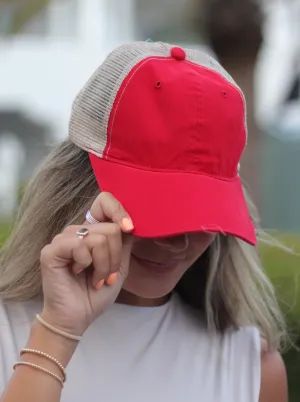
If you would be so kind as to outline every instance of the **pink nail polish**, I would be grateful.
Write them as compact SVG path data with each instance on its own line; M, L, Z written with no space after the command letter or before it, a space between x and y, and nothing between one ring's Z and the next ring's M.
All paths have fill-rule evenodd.
M106 280L106 283L111 286L115 284L117 280L117 273L115 273L111 274Z
M102 280L100 280L96 286L96 289L99 290L100 290L104 283L104 282L103 278Z
M128 231L132 231L134 228L133 224L130 219L126 218L123 218L122 221L122 226L123 230Z

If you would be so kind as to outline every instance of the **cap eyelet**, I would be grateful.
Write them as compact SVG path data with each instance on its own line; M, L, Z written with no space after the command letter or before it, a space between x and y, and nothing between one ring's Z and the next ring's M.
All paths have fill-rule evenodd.
M161 88L161 83L159 80L156 84L156 88Z
M226 91L224 90L222 90L222 94L226 99L228 96L228 95Z

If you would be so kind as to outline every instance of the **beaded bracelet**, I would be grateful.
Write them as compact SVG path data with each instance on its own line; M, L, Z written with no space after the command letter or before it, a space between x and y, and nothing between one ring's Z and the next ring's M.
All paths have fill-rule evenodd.
M48 370L41 366L37 365L33 363L20 361L20 362L15 363L13 367L14 371L17 367L21 366L25 366L30 367L34 369L38 370L47 374L58 381L61 385L63 388L64 386L64 381L57 375Z
M26 353L30 354L34 354L45 358L50 361L54 363L58 366L61 371L63 375L63 382L66 382L67 378L67 374L65 369L61 363L58 360L51 356L41 351L40 351L33 349L31 349L25 348L21 350L20 355L21 356Z

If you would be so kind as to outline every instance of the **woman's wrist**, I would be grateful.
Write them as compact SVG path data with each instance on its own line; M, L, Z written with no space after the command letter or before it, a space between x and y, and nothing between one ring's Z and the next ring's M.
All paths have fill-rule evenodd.
M57 315L46 308L44 308L40 315L43 321L44 321L60 331L67 333L76 337L81 340L81 338L88 327L88 323L83 323L85 322L78 323L78 320L71 319L66 317L62 318L57 317Z
M37 321L35 321L31 329L26 348L20 351L20 359L14 366L15 370L11 380L6 388L3 401L11 402L21 400L30 402L39 401L59 402L61 399L61 393L67 374L65 369L70 361L78 345L78 342L61 336L49 330Z
M51 331L38 322L35 322L32 327L26 348L31 349L37 350L45 353L51 356L56 359L65 367L67 366L78 346L78 342L70 339L68 339ZM37 360L41 361L41 358L37 356L30 356L30 361L34 360L37 361ZM24 355L22 360L28 360L28 355Z

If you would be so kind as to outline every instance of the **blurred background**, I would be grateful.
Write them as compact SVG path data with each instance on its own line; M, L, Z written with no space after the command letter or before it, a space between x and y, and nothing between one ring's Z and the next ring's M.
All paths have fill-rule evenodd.
M245 93L248 106L248 148L242 160L242 178L259 208L263 226L287 245L300 252L300 49L300 0L113 0L0 0L0 247L8 236L23 189L36 166L52 146L67 136L69 115L73 99L86 80L114 47L125 42L136 40L166 41L175 44L204 49L215 56L231 74ZM300 297L297 292L300 263L299 257L270 247L260 246L264 265L274 284L295 340L300 343ZM294 348L285 354L290 386L290 398L291 402L300 400L300 354Z

